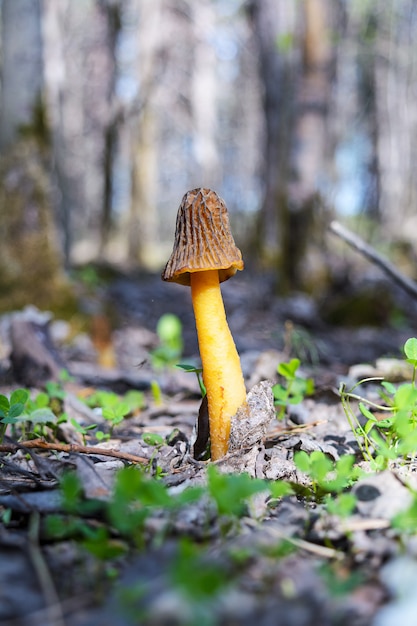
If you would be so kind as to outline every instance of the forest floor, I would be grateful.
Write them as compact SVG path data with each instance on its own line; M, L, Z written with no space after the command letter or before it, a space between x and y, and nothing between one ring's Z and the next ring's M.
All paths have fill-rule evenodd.
M288 384L277 372L278 365L299 357L297 380L314 379L314 392L285 407L281 421L273 417L262 434L215 463L193 459L194 429L202 398L196 375L177 368L174 361L198 365L198 350L189 289L161 282L158 277L116 275L105 281L94 275L78 289L83 316L93 321L88 332L35 310L4 315L0 320L1 366L0 411L11 421L0 448L0 625L14 626L253 625L307 626L312 625L386 626L414 623L417 606L414 588L417 575L417 521L414 488L416 466L413 455L401 463L395 455L379 471L365 460L340 400L341 383L349 390L362 378L381 376L397 385L410 380L410 368L404 368L402 348L407 339L417 334L415 326L416 304L385 282L372 286L378 297L365 305L382 310L379 326L332 325L327 318L335 302L328 298L319 304L301 293L285 299L275 296L267 279L240 276L222 286L228 319L240 356L247 386L261 409L271 402L271 384ZM158 320L169 312L182 322L183 354L162 343L156 332ZM379 380L357 387L354 393L378 405L382 402ZM23 414L4 403L17 388L31 391ZM317 461L306 468L294 460L298 451ZM352 399L352 414L359 416L358 401ZM388 300L395 302L395 315L385 307ZM354 465L343 465L347 454Z

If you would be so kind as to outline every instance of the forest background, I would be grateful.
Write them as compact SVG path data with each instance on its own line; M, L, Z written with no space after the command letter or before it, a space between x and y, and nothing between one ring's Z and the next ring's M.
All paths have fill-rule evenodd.
M328 224L335 216L384 252L404 272L415 279L417 226L415 165L417 146L417 50L413 41L417 26L417 0L18 0L1 0L0 180L0 309L15 309L29 302L63 312L71 299L65 275L70 268L89 263L109 263L123 269L160 272L171 251L177 209L184 193L195 187L211 187L223 197L230 211L233 231L249 270L268 272L272 289L283 294L301 290L319 299L349 283L356 286L378 272L328 232Z

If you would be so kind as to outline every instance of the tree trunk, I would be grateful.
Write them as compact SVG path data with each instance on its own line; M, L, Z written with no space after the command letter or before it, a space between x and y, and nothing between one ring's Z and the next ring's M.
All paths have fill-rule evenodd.
M158 253L158 247L159 239L158 235L157 192L157 154L156 149L157 143L155 114L150 101L150 94L156 85L156 60L159 49L162 25L161 0L140 0L140 20L138 35L140 48L138 72L138 79L142 87L141 94L141 106L138 116L130 120L131 130L131 137L130 146L132 165L131 175L132 179L128 237L129 260L140 264L143 268L152 269L160 266L161 260Z
M384 231L391 241L395 237L416 243L417 221L416 211L417 199L417 189L415 173L415 166L417 155L417 115L414 86L417 80L417 68L415 48L415 17L417 9L417 0L400 0L395 3L388 3L378 12L378 26L376 30L375 51L375 76L377 128L378 137L377 150L380 173L380 214Z
M263 84L264 98L263 102L265 123L264 180L265 190L263 204L259 216L255 246L266 264L278 264L279 271L284 247L283 243L287 237L289 212L288 199L288 188L291 166L290 161L295 95L294 89L297 65L297 55L293 43L297 19L295 3L289 3L285 0L258 0L250 4L250 10L258 51L260 76ZM285 278L280 276L281 281Z
M0 122L0 132L3 151L0 161L0 221L2 225L0 233L0 310L9 310L22 307L26 304L63 311L71 301L70 291L63 277L59 249L54 222L54 215L51 190L51 166L49 136L43 99L43 43L41 35L41 11L39 1L29 2L23 0L5 0L2 5L2 108Z
M116 6L112 1L84 0L78 3L67 0L43 0L46 74L46 86L53 140L53 151L56 179L60 194L57 198L59 206L59 223L65 234L65 247L67 263L71 261L85 261L96 257L99 250L104 206L111 191L106 188L105 167L108 163L106 151L114 149L112 143L105 140L110 121L114 81L114 43L110 17Z
M106 0L104 7L106 14L108 51L111 61L111 72L108 85L109 116L104 131L104 157L103 161L104 171L104 182L103 203L100 224L100 256L105 256L107 246L109 242L112 226L113 181L114 177L113 169L116 156L119 132L119 126L121 119L119 112L119 107L115 105L116 99L115 92L117 71L116 70L116 47L121 25L121 11L120 0Z
M321 280L326 278L323 272L326 263L324 246L325 218L320 197L326 175L325 171L328 141L327 121L331 91L331 73L332 49L330 41L330 32L331 0L305 0L302 4L302 20L301 45L302 57L298 80L296 86L296 115L294 121L294 131L292 153L291 183L288 190L289 210L287 236L283 242L282 259L282 272L287 278L287 287L294 289L306 289L313 292L319 289Z
M258 46L260 71L264 86L265 142L265 198L259 217L257 246L264 261L277 269L280 290L284 292L302 287L303 263L309 238L325 159L326 134L325 129L330 80L329 65L331 47L328 34L328 14L330 10L327 0L305 0L301 3L289 3L285 0L259 0L250 6Z
M1 11L2 19L1 39L2 43L2 76L0 126L0 149L3 153L16 139L20 130L25 126L33 123L36 109L41 103L43 84L43 72L40 0L34 0L29 3L25 0L3 0Z
M194 47L191 89L193 129L193 139L194 153L197 167L194 174L196 185L217 189L219 184L219 157L216 142L217 99L216 80L216 58L215 51L207 35L214 32L214 7L211 1L201 0L192 5L195 43Z

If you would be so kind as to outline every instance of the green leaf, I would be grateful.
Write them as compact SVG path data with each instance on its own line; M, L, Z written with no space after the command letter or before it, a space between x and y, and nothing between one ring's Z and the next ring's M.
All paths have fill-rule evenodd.
M386 428L387 429L391 428L394 422L395 422L395 418L393 417L387 417L389 418L382 419L378 421L377 422L378 427L382 429L382 428Z
M70 513L78 513L82 497L82 487L79 479L75 472L66 472L61 479L61 486L63 497L63 509Z
M322 482L333 468L335 466L330 459L321 451L315 450L310 454L311 468L311 473L312 477Z
M165 443L165 439L160 435L156 433L154 433L146 432L142 434L142 438L144 442L148 445L153 446L160 446L164 444Z
M17 403L12 405L11 405L9 410L8 417L11 418L15 418L19 416L23 413L24 409L24 405L21 403Z
M116 417L123 418L130 413L130 407L128 403L126 402L120 402L115 408L115 413Z
M314 394L315 390L315 386L314 381L312 378L309 378L305 380L305 395L310 396Z
M129 390L124 396L123 400L127 404L129 408L129 412L133 412L144 408L146 404L145 401L145 397L143 392L136 390Z
M25 418L32 423L46 423L50 422L54 423L56 421L56 417L52 410L48 408L38 408Z
M299 393L291 393L287 399L287 403L290 404L295 405L300 404L303 400L304 397L303 394Z
M40 392L36 397L34 403L37 409L38 408L44 408L48 406L49 402L49 398L48 394L44 392Z
M351 474L355 459L354 455L345 454L338 459L336 463L336 468L339 473L344 476L350 476Z
M17 419L19 418L13 417L9 416L2 418L1 421L4 424L15 424L22 420Z
M280 498L293 493L293 488L286 482L281 480L278 480L268 483L268 487L270 491L273 498Z
M161 317L158 321L156 329L158 337L162 342L167 344L174 349L182 347L182 326L181 322L177 316L170 313L168 313L161 316Z
M395 394L394 399L395 407L398 411L403 410L411 410L415 407L417 400L417 389L414 385L406 383L399 386Z
M368 420L364 427L364 433L368 435L377 423L377 420Z
M9 399L5 396L1 394L0 395L0 410L3 411L3 412L6 416L8 412L9 411L10 405Z
M282 376L288 380L295 378L295 374L300 365L300 360L294 357L290 362L286 363L280 363L277 368L278 373Z
M407 359L410 363L417 364L417 338L410 338L405 342L404 347L404 351L407 358Z
M308 454L304 451L300 451L295 453L294 458L294 462L297 468L298 469L302 472L307 473L310 471L311 465L310 458Z
M10 403L11 405L16 404L22 404L22 405L26 404L26 403L29 398L29 394L28 390L24 389L17 389L12 392L12 393L10 397Z
M272 388L273 395L276 402L276 404L281 404L286 405L288 396L288 393L286 388L279 384L275 384Z
M381 384L381 386L383 386L389 394L394 395L396 391L396 389L395 385L388 381L382 381Z
M202 372L202 368L199 368L193 365L181 363L179 363L175 366L187 372L197 373L201 373Z
M54 381L48 381L45 385L45 387L46 391L50 398L55 398L61 400L65 399L66 393L65 391L60 384Z
M359 409L362 414L365 417L372 422L376 422L378 421L374 414L369 410L363 402L359 402Z
M329 513L333 515L337 515L340 517L347 517L352 514L355 508L357 502L357 498L354 494L350 493L342 493L335 498L332 496L328 496L326 502L326 507Z
M114 409L110 407L104 407L102 410L102 414L103 418L109 421L111 421L115 419L116 415Z
M110 538L108 529L102 526L89 532L88 538L82 541L82 546L97 558L103 560L107 560L116 558L126 553L127 549L127 546L120 542ZM86 530L89 527L85 526Z
M415 495L413 501L410 507L404 511L399 512L392 520L392 526L402 531L415 533L417 528L417 499Z
M207 471L209 492L216 503L220 515L234 515L239 516L243 515L246 509L246 500L251 496L262 491L268 490L268 486L263 480L251 478L248 474L222 474L213 465L208 467Z

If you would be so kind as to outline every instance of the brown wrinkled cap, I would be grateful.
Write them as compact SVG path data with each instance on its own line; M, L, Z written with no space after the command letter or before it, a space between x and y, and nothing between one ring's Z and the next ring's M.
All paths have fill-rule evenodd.
M184 196L178 211L174 245L172 254L162 274L162 280L174 282L190 286L190 273L218 269L220 282L227 280L239 270L243 270L244 266L240 250L236 246L230 228L228 213L225 203L214 191L204 188L199 188L187 192Z

